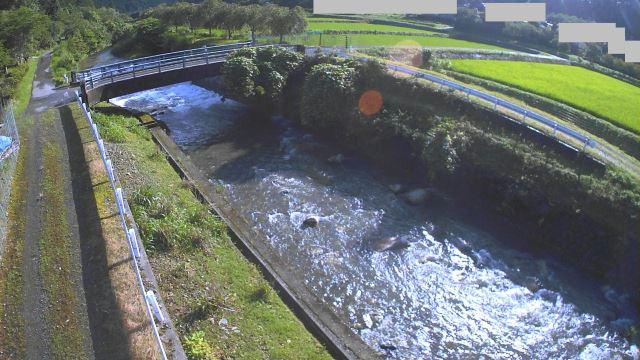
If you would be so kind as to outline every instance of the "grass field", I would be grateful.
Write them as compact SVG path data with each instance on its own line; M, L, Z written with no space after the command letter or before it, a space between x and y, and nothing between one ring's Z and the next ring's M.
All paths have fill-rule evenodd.
M308 26L308 30L319 31L335 30L342 31L365 31L406 32L426 34L435 34L435 32L411 28L407 27L387 25L366 23L367 22L346 22L342 21L334 22L327 22L323 21L321 22L309 22Z
M453 70L506 84L562 102L610 121L640 135L640 88L605 75L579 67L551 64L487 60L452 60Z
M443 37L415 36L380 34L352 34L346 35L350 46L405 46L428 47L442 47L465 48L484 49L505 50L497 46ZM290 43L317 46L320 44L320 35L313 34L288 37L285 39ZM321 46L345 46L345 35L335 35L323 34Z

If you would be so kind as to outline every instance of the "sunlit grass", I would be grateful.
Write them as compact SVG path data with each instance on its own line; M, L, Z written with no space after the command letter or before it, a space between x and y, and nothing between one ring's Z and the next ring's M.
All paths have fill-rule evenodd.
M28 66L27 70L25 74L21 80L17 85L16 90L14 97L14 103L15 105L14 110L16 114L21 114L25 110L29 103L31 95L32 89L32 84L35 73L37 67L38 59L37 57L33 57L28 60Z
M418 36L414 36L383 34L361 34L335 35L323 34L321 41L319 33L287 37L285 40L290 43L312 46L344 46L347 41L350 46L405 46L428 47L443 47L460 48L483 49L506 50L497 46L486 44L444 37Z
M415 29L407 27L389 25L375 24L363 22L345 22L339 21L337 22L309 22L308 29L315 31L325 31L329 30L348 31L363 31L408 32L428 34L435 34L435 32L425 30Z
M567 104L579 109L593 114L634 132L640 134L640 88L605 75L579 67L563 65L523 62L487 60L453 60L452 65L454 70L513 86L520 89L538 94Z

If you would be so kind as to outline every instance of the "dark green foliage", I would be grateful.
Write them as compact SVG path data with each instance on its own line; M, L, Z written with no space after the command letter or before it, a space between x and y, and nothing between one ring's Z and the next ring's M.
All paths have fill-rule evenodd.
M323 129L336 129L340 127L342 122L349 116L352 109L355 92L355 77L356 73L354 69L343 65L321 64L313 67L308 75L304 85L302 103L301 121L303 125L314 128Z
M91 2L77 1L43 1L38 2L18 1L0 11L0 69L5 70L0 73L0 96L11 96L16 82L17 75L22 73L22 63L29 57L37 54L38 52L55 46L52 58L53 77L57 83L61 83L63 75L76 68L81 59L109 45L115 39L119 38L127 27L128 17L112 9L87 7Z
M255 104L263 104L267 102L277 102L281 97L288 77L300 70L303 62L302 55L286 49L270 46L252 49L241 49L230 56L222 69L223 85L229 95L234 98Z

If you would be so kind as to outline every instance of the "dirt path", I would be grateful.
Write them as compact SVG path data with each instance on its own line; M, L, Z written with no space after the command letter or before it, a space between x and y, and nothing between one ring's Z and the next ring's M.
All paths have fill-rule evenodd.
M69 345L69 334L59 334L60 326L56 317L66 305L75 303L69 299L60 299L50 298L48 294L57 293L66 286L46 282L46 277L51 275L46 269L58 267L61 274L69 280L68 288L77 300L72 311L64 316L79 329L73 330L77 339L76 350L80 352L84 358L93 358L93 349L90 333L82 277L79 228L72 193L72 176L68 159L67 145L61 123L56 111L50 109L69 102L73 99L71 90L56 90L52 81L50 65L51 56L48 52L39 61L33 84L32 97L24 117L32 120L32 124L26 135L26 140L28 144L24 175L27 180L25 215L26 220L22 269L24 282L23 310L25 341L25 354L28 359L43 359L59 357ZM54 170L60 175L62 188L58 189L64 202L64 209L55 209L65 216L66 224L56 224L69 256L68 269L62 269L62 259L42 259L49 255L46 231L54 224L48 224L43 221L46 209L43 199L48 194L44 194L43 184L50 180L44 177L45 165L43 161L44 147L56 149L60 160Z

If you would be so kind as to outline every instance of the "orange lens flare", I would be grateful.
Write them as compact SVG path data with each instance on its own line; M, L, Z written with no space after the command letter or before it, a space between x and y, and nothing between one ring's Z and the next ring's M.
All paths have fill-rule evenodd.
M380 92L373 90L368 90L362 94L359 100L359 109L362 114L366 116L371 116L375 115L379 113L383 105L383 98Z

